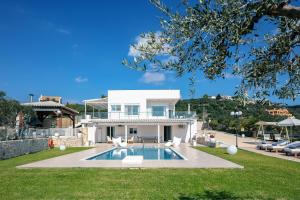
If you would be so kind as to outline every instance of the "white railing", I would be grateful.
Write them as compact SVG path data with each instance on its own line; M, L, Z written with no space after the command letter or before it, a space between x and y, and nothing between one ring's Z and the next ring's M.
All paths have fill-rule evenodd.
M189 112L183 111L185 112L169 112L171 113L165 112L140 112L136 113L116 112L100 112L86 113L86 115L82 115L79 119L187 119L196 118L196 112Z

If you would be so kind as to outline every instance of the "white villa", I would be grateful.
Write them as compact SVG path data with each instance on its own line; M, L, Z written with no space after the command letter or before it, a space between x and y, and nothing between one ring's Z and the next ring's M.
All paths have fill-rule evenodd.
M148 140L156 143L166 142L173 139L174 136L181 138L182 142L187 142L191 141L197 131L197 120L195 112L188 111L182 112L177 112L175 109L175 105L181 97L179 90L108 90L108 97L97 99L84 100L86 109L87 105L94 107L92 113L87 113L85 109L85 114L84 119L80 120L83 127L88 127L88 139L90 143L107 142L107 136L112 137L122 137L124 141L133 137L135 142L140 142ZM96 112L96 110L101 108L107 109L107 112Z

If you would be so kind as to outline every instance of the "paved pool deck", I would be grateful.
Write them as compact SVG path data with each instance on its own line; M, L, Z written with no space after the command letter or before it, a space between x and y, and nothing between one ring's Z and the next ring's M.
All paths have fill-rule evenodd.
M240 168L240 169L244 167L234 163L223 159L198 150L191 147L190 144L181 144L179 147L173 148L174 150L185 158L185 160L143 160L141 164L125 164L120 160L86 160L86 159L113 148L112 144L98 144L95 148L61 156L53 158L31 163L19 166L17 168L78 168ZM145 144L145 146L156 146L159 144ZM143 144L133 144L130 146L140 146ZM163 144L158 145L163 147Z
M293 156L286 156L285 153L278 152L278 153L261 150L256 149L257 143L260 142L260 141L255 138L247 137L244 138L240 137L238 139L238 144L239 148L245 150L260 154L267 156L278 158L291 161L298 162L300 163L300 159L298 155L298 158L297 158ZM234 135L219 131L208 131L215 133L216 140L224 142L226 144L235 145L235 135Z

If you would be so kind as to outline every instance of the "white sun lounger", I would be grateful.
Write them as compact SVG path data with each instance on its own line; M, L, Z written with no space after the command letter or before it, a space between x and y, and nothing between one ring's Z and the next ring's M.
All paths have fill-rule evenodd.
M278 153L278 151L282 151L289 143L288 141L279 141L281 142L277 142L273 143L273 145L268 146L267 145L266 150L272 151L276 151L274 152Z
M294 155L296 158L299 154L300 156L300 148L297 148L293 149L289 149L291 155Z
M267 149L271 151L275 151L277 153L279 151L287 151L285 150L289 149L290 146L292 146L300 144L300 142L298 141L294 142L284 145L272 146L271 146L267 148Z
M119 138L112 138L112 142L115 147L118 147L119 145L119 143L123 142L121 141L121 137L117 137Z
M172 142L168 142L164 145L167 147L174 146L174 147L178 147L181 143L181 138L175 137L174 135L173 140Z
M259 143L257 146L257 149L262 150L266 150L268 146L272 146L272 143L268 143L264 142L263 143Z

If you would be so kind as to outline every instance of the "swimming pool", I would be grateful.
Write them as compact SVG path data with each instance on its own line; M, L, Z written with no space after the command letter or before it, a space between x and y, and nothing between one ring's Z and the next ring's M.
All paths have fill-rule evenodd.
M184 158L180 156L180 155L170 148L152 147L130 147L126 148L115 148L87 159L88 160L122 160L127 156L143 156L144 161L145 160L183 160Z

